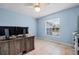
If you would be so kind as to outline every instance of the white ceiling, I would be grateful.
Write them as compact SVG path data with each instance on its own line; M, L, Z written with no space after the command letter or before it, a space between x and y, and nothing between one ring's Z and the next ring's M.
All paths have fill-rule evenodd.
M42 10L39 12L35 12L35 11L32 6L26 6L26 4L24 3L8 3L10 4L6 3L2 4L4 3L1 4L0 2L0 7L3 8L13 11L18 12L23 14L28 15L35 18L39 18L47 15L53 13L66 9L74 7L79 5L78 3L50 3L44 7L40 9Z

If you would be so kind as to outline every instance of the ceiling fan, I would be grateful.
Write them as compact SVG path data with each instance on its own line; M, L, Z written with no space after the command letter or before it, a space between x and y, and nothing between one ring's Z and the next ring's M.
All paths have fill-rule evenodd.
M40 12L41 9L47 7L45 6L49 5L49 3L25 3L25 6L28 6L33 7L36 12Z

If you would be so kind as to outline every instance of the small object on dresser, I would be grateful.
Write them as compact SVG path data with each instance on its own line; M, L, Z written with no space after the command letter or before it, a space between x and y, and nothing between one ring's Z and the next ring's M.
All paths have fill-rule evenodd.
M0 40L4 40L5 38L5 36L0 36Z

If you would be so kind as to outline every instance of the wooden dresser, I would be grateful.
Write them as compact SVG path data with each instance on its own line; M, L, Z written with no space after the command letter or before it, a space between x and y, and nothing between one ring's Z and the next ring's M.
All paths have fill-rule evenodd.
M8 40L0 40L0 55L15 55L24 54L32 50L34 50L34 36L29 36L31 37L24 37L12 38Z

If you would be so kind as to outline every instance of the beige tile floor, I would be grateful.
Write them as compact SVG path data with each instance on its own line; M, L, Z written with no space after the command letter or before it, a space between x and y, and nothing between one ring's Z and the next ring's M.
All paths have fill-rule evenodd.
M26 55L73 55L74 53L74 49L72 47L60 44L53 42L45 40L43 40L35 39L35 49L27 53Z

